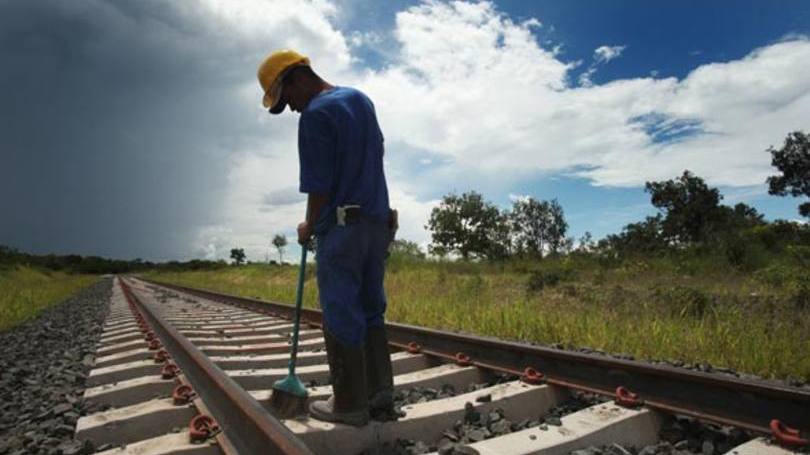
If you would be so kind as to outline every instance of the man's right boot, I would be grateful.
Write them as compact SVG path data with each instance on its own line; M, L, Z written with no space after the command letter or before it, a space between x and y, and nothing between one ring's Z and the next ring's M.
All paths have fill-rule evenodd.
M384 327L368 327L365 340L366 372L369 400L370 416L376 420L394 420L404 415L395 409L394 402L393 376L387 337Z
M363 345L352 346L341 343L324 328L324 337L330 371L333 394L329 399L312 402L309 408L311 416L320 420L357 426L364 426L369 420L367 387L366 382L366 369L365 350Z

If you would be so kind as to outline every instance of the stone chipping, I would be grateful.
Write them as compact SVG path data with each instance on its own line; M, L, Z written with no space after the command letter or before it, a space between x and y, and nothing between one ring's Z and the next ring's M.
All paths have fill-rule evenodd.
M360 455L412 455L436 452L442 455L464 455L477 453L469 445L483 440L534 427L545 430L552 426L560 426L560 417L605 401L605 399L596 395L576 392L567 400L552 408L545 414L534 419L526 419L519 421L510 420L505 410L498 408L487 411L476 410L472 402L466 404L464 418L455 422L452 427L444 431L442 437L437 441L422 441L406 439L399 439L391 443L386 443L373 450L364 452ZM514 377L500 376L485 384L471 384L464 392L469 392L514 379ZM430 389L427 396L435 396L436 400L444 391L444 387L438 390ZM410 398L418 389L413 388L400 392ZM429 401L424 395L414 403ZM479 401L487 400L485 394Z
M93 363L96 345L101 335L103 322L108 313L112 288L112 278L105 278L62 302L46 309L34 319L0 334L0 343L3 347L0 356L0 455L76 455L93 453L97 448L73 439L76 422L80 417L93 411L82 399L85 381Z
M671 417L663 426L659 435L660 439L658 443L644 447L627 447L616 444L598 447L592 447L573 451L568 455L715 455L726 454L735 447L744 443L751 439L753 435L737 428L703 423L688 417Z

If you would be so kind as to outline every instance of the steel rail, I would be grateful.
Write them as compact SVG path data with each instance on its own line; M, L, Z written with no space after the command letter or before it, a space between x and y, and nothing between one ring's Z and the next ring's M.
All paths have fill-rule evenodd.
M197 393L201 398L237 452L242 454L314 455L311 451L285 426L271 415L244 390L187 339L140 300L125 281L121 280L122 287L126 298L136 305Z
M409 325L389 322L386 327L390 345L405 349L415 343L424 354L452 360L461 352L469 358L469 363L483 368L520 375L527 366L543 373L548 383L579 390L615 397L618 387L623 387L638 395L645 405L665 412L695 417L702 420L733 426L764 434L771 433L769 424L775 418L789 426L810 432L810 391L769 383L660 365L532 345L460 333L442 331ZM292 316L293 307L286 304L265 301L150 280L144 280L150 283L205 298L242 307L254 311L288 318ZM318 327L322 326L322 316L319 310L303 308L301 317L303 323Z

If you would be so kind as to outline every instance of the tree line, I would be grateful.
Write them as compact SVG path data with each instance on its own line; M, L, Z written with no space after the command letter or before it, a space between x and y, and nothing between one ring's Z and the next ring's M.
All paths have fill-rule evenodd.
M55 270L62 270L72 272L93 274L116 273L123 273L148 269L157 265L139 258L134 260L124 260L110 259L97 256L84 256L72 254L66 255L37 255L24 252L8 246L0 245L0 268L18 264Z
M85 256L73 254L63 255L39 255L23 252L10 246L0 245L0 269L20 265L73 273L96 274L111 274L132 273L155 269L168 270L202 270L220 268L228 265L223 259L215 261L195 259L187 261L171 261L159 263L145 260L138 258L131 260L112 259L96 256Z
M498 260L513 257L536 259L573 252L594 254L617 258L701 247L707 252L724 253L733 265L743 262L747 251L759 244L771 250L785 244L810 245L810 226L781 220L768 223L756 209L744 203L727 206L720 203L723 198L718 189L708 186L703 179L686 170L681 176L670 180L647 182L645 188L651 203L660 212L641 221L628 224L618 234L611 234L596 242L588 232L576 243L566 235L568 227L563 209L556 199L544 201L528 197L517 199L509 210L502 210L473 191L460 195L448 194L432 211L426 227L431 233L430 253L439 256L453 255L465 260L472 259ZM401 242L396 245L398 253L412 256L419 253L417 244Z

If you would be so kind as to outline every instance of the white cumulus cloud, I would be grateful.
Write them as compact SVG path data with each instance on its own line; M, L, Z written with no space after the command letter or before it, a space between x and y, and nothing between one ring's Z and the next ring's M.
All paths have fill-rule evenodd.
M594 58L597 62L601 63L605 63L610 61L621 56L622 52L625 50L626 46L610 46L604 45L597 48L594 52Z

